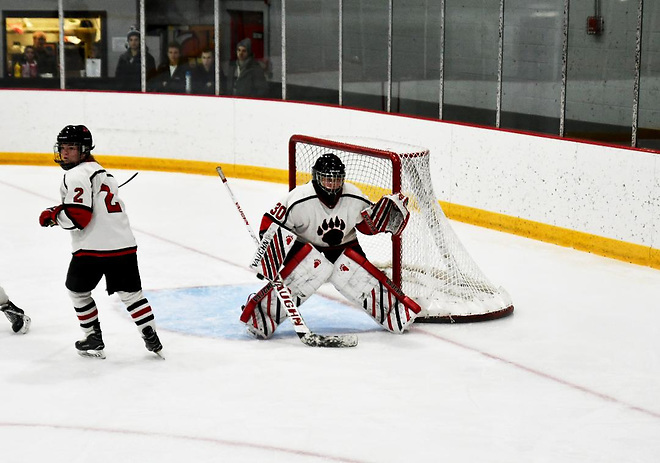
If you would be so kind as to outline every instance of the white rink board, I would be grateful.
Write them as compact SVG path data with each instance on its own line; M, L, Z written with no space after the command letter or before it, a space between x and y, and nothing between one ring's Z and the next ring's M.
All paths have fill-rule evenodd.
M657 249L660 241L660 154L603 146L394 115L300 103L196 96L60 91L0 90L3 106L7 108L44 108L43 110L15 111L6 119L0 152L49 153L57 135L63 125L83 123L91 128L98 154L193 160L286 169L288 138L296 133L314 136L337 135L378 138L430 148L433 183L439 200L512 216ZM53 115L66 112L66 117Z

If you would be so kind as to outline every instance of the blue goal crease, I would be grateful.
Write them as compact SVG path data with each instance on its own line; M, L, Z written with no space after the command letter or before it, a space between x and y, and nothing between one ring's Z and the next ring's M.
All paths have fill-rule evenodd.
M158 326L170 331L206 337L228 339L252 339L246 334L244 325L239 321L241 310L249 295L258 291L264 284L194 287L152 290L144 290L145 294L154 309ZM300 307L305 320L314 331L320 334L345 333L356 333L380 329L378 325L366 314L359 310L352 310L344 304L318 295L313 295ZM281 324L273 338L296 336L292 326L286 322Z

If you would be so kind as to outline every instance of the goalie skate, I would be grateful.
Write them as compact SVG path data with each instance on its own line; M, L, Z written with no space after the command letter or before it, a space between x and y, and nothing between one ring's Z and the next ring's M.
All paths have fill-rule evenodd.
M100 331L93 331L85 339L74 342L79 355L85 357L105 359L104 346L101 333Z

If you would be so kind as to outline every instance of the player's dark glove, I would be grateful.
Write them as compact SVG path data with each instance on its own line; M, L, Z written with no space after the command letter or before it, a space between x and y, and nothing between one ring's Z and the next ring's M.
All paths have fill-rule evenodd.
M39 218L39 222L42 227L51 227L57 225L57 214L60 212L61 208L60 206L54 206L56 207L51 207L45 210L40 214Z

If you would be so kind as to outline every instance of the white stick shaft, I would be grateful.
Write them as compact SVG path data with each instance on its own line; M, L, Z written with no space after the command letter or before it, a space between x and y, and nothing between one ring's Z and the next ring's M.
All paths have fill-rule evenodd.
M283 282L278 273L275 279L271 283L278 298L287 312L288 316L292 323L296 332L301 336L311 332L305 323L297 309L294 299L288 287ZM230 196L243 220L245 225L256 244L258 246L260 241L253 230L248 220L228 183L226 177L219 165L216 169L219 175L228 191Z
M259 239L253 230L247 218L228 183L227 178L219 165L216 169L231 198L244 222L253 240L258 245L260 241Z

